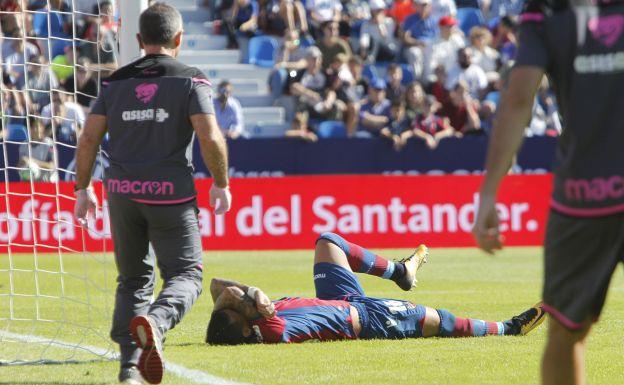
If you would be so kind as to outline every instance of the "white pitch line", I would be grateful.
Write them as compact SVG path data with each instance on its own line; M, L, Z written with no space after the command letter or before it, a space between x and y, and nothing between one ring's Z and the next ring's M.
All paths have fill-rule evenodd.
M69 349L77 348L105 358L109 360L115 360L120 356L115 352L110 351L110 349L106 349L85 345L78 345L62 341L53 340L33 335L19 334L0 330L0 337L17 340L29 343L35 343L48 344L57 347ZM184 366L167 361L165 364L166 370L180 377L197 384L220 385L250 385L252 384L239 382L222 378L199 370L187 368Z

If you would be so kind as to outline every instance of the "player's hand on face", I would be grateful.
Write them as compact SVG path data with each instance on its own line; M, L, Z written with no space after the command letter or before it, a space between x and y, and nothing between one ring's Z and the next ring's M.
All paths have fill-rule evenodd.
M86 226L87 224L87 220L89 215L95 217L98 209L98 201L91 187L76 191L76 201L74 211L75 216L81 225Z
M220 215L224 214L230 210L231 206L232 196L230 192L229 187L220 188L213 183L209 192L210 198L210 206L213 208L216 215Z
M496 210L496 205L495 198L481 195L479 205L476 216L475 224L472 231L474 237L479 247L480 248L489 254L493 254L497 250L502 249L503 236L499 233L499 221L498 214Z

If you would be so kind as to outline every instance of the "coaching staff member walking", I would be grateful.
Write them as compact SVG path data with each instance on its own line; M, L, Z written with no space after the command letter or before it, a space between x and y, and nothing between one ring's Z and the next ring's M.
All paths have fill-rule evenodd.
M182 17L175 8L157 2L140 15L138 40L146 56L118 70L102 83L101 92L92 109L77 148L76 202L75 215L83 221L97 203L89 186L91 169L104 134L108 131L110 163L104 182L107 190L116 263L119 273L111 335L113 340L120 345L121 359L120 381L131 384L141 383L141 375L148 383L160 383L164 370L161 344L164 334L175 326L189 310L202 291L202 249L197 217L198 213L191 161L193 136L197 135L203 158L214 179L210 192L210 203L217 215L229 211L231 198L228 188L227 165L227 147L215 119L210 83L200 70L180 64L175 58L179 52L182 36ZM147 256L150 241L153 246L157 262L164 284L157 298L151 303L155 280L153 263Z
M556 87L557 97L564 121L564 130L558 142L554 171L554 185L549 220L546 231L545 256L544 308L550 313L551 319L542 367L542 381L548 385L585 384L584 356L586 339L592 324L601 313L612 274L624 255L624 104L624 4L622 0L597 1L529 0L521 17L520 45L515 67L511 72L507 88L503 93L497 120L491 141L486 165L487 175L481 189L481 197L474 232L479 247L490 253L501 247L495 203L497 189L522 141L524 129L529 120L535 93L545 72L550 75Z

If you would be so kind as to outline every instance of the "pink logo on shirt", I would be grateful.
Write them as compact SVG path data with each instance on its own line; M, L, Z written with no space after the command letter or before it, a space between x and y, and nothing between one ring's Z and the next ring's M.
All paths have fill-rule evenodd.
M158 89L158 85L154 83L143 83L138 85L135 89L136 97L144 103L147 104L152 100L156 93Z
M624 15L612 15L610 16L594 17L589 20L588 27L593 37L604 45L610 47L616 43L624 30Z

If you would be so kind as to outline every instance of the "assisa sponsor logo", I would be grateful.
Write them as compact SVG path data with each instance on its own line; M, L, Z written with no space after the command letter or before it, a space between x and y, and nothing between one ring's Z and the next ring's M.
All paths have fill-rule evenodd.
M161 108L156 109L132 110L122 112L122 121L154 121L160 123L166 121L169 117L169 113L165 110Z

